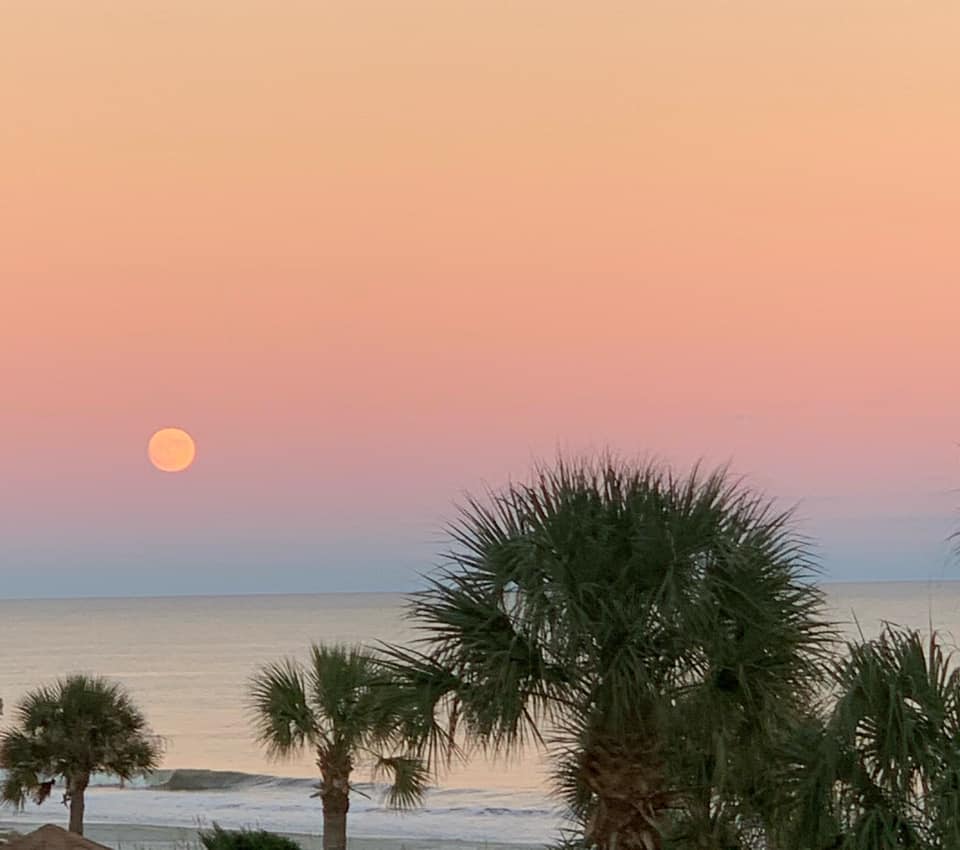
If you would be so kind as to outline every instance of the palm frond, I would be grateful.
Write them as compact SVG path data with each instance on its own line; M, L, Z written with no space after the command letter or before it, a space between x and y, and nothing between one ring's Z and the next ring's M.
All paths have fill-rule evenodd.
M393 809L408 810L415 808L422 804L430 778L430 771L420 759L412 756L382 756L375 762L375 775L390 780L385 800Z
M461 680L451 671L416 649L384 645L380 647L381 680L378 686L378 696L386 712L395 719L395 731L397 740L403 747L412 751L435 772L466 756L457 735L458 715L457 693L461 687Z
M265 666L251 679L249 687L249 709L258 742L265 747L270 757L278 759L293 757L309 745L315 745L320 734L317 719L308 699L305 675L302 667L291 659Z

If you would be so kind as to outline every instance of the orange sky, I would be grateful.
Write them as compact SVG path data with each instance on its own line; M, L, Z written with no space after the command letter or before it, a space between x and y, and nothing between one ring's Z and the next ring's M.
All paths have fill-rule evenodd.
M35 568L52 570L67 592L139 591L406 588L431 561L436 528L461 488L522 474L534 456L606 446L674 461L727 460L771 492L796 501L833 578L942 575L960 467L958 222L960 218L960 6L951 2L471 2L245 2L8 0L0 13L0 384L3 388L0 569L13 593L46 593ZM166 424L187 427L200 443L200 462L186 475L160 480L143 457L150 432Z

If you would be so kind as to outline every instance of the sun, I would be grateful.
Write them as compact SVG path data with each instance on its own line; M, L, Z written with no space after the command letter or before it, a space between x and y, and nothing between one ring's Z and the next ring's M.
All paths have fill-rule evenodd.
M179 428L163 428L154 433L149 442L148 449L148 455L151 462L158 470L169 473L176 473L183 472L191 466L196 458L196 443L189 433Z

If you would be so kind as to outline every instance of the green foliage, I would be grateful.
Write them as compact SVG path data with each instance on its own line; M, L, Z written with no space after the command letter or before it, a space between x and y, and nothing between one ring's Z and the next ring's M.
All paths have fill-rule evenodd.
M960 673L934 633L925 639L918 632L888 626L877 639L850 645L848 656L834 665L837 699L822 728L797 742L795 750L797 775L794 816L786 821L781 845L798 850L874 850L943 850L960 847Z
M291 758L307 750L315 752L324 782L318 796L335 780L347 782L352 771L358 764L367 763L377 774L389 778L388 803L400 808L409 808L419 804L425 791L427 775L419 759L406 752L402 730L410 724L415 710L392 689L386 687L388 671L376 657L361 647L313 645L307 666L289 659L264 667L252 680L250 686L250 708L258 741L274 759Z
M374 769L375 776L387 779L389 783L386 801L394 809L409 810L420 805L429 784L429 771L423 761L419 758L408 756L381 756L376 762Z
M159 740L150 733L145 717L122 686L98 677L74 675L29 693L14 710L15 726L0 733L0 766L6 773L0 791L1 800L22 807L29 798L39 804L48 798L58 777L67 779L68 790L85 788L91 774L104 773L127 779L156 769L162 749Z
M215 822L210 830L200 830L199 838L205 850L301 850L300 844L287 837L262 830L224 830Z
M650 465L636 469L607 459L597 464L563 462L484 500L469 500L452 529L448 562L415 601L411 613L422 638L415 649L390 649L396 688L419 693L431 720L407 731L433 765L463 745L506 755L532 743L544 742L553 761L553 783L589 840L598 846L643 847L654 830L673 847L722 846L727 837L764 827L782 803L778 787L788 736L812 717L834 633L822 617L822 598L811 582L815 570L804 540L793 532L789 516L720 472L681 478Z

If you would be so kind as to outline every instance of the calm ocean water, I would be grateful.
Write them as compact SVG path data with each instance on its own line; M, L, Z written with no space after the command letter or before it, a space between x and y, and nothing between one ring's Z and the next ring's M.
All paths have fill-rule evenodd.
M245 683L260 664L288 655L302 655L311 641L371 642L409 640L410 631L402 616L403 596L391 594L0 601L0 695L9 711L28 688L73 671L94 672L123 680L145 710L155 731L166 738L165 772L135 788L95 788L88 806L89 821L184 826L216 820L226 826L258 824L268 828L307 833L319 830L319 805L309 797L315 772L311 758L279 764L268 762L252 740L244 707ZM560 822L542 783L542 768L536 755L512 765L473 762L447 775L422 812L401 817L383 810L374 788L369 799L357 796L350 816L354 836L448 839L540 843L552 837ZM854 615L866 635L876 634L883 619L926 630L930 621L950 640L960 637L960 582L827 584L832 613L852 633ZM59 819L63 811L52 801L41 812L0 815L3 821ZM172 770L181 791L158 790L157 785L170 779Z

